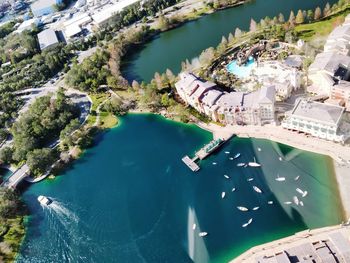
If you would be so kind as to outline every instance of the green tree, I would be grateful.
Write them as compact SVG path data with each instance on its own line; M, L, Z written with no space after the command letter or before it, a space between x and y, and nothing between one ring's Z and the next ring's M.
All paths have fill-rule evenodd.
M31 173L35 176L39 176L43 174L48 171L48 170L51 166L57 157L57 155L52 149L48 148L44 148L40 149L35 149L27 154L27 164L30 169Z

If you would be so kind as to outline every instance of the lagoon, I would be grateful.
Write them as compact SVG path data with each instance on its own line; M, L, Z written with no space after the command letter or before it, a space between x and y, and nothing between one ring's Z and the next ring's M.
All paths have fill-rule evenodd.
M175 73L179 73L181 66L181 62L187 59L191 60L199 55L205 48L217 46L223 36L227 36L230 32L234 33L235 28L239 28L248 31L251 17L257 21L268 16L272 17L277 16L280 12L284 14L287 21L291 10L294 10L295 14L300 9L315 9L318 5L323 9L327 2L334 4L338 0L309 0L305 1L301 0L253 0L243 5L220 11L210 15L205 16L195 21L190 22L176 29L165 32L143 46L138 51L134 51L126 59L122 69L122 73L130 82L134 79L139 81L143 80L147 82L153 78L155 72L164 73L168 67Z
M31 213L28 225L28 233L25 239L17 262L113 262L227 262L252 246L292 234L303 229L320 227L339 223L343 220L342 210L330 158L296 149L266 140L234 138L215 154L200 163L202 169L196 173L191 172L180 160L186 154L191 154L211 139L211 134L194 126L174 122L155 115L136 115L130 114L121 118L121 124L97 138L97 145L88 151L65 172L54 180L47 180L29 187L22 195ZM305 207L284 204L298 194L296 188L309 191L308 197L302 198ZM41 207L37 201L38 195L45 195L54 199L54 206L49 209ZM254 157L262 164L261 168L238 168L235 163L251 161ZM235 208L240 205L251 208L257 206L261 208L256 211L242 212ZM237 160L232 161L228 158L238 152L243 155ZM254 222L245 229L241 225L252 217ZM210 233L202 239L197 235L200 230ZM259 195L252 188L254 184L264 191ZM286 178L285 182L276 182L277 174ZM226 191L226 196L223 200L220 194ZM197 224L196 231L192 230L193 223ZM224 174L230 175L230 179L225 179ZM274 205L266 204L273 199ZM247 178L255 178L250 183ZM294 180L298 174L300 180ZM234 186L236 191L230 192Z

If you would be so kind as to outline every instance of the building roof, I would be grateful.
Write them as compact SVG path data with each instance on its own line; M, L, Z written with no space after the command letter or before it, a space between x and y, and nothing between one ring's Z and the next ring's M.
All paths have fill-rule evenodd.
M224 93L218 100L216 104L220 106L221 110L228 110L233 109L237 107L241 107L243 103L244 92L231 92L229 93Z
M302 56L296 55L291 55L287 57L284 62L287 66L291 67L295 67L298 68L302 66L303 62L303 61L301 57Z
M350 64L350 57L340 54L338 54L334 52L324 52L317 55L314 62L310 65L309 70L310 71L317 71L324 70L328 72L330 74L334 74L339 67L339 66L343 66L344 67L349 68Z
M222 97L223 92L216 90L209 90L209 91L205 93L202 99L202 102L207 105L209 106L213 106L217 100L218 100L221 95Z
M57 37L56 32L52 29L47 29L37 34L40 47L41 51L42 50L53 45L57 44L59 41Z
M336 27L330 34L327 40L334 40L336 41L343 38L344 39L349 39L350 41L350 25L343 25Z
M302 99L297 102L292 111L290 115L305 119L312 120L330 125L337 125L339 122L342 115L344 111L344 107L333 105L326 104L318 102Z
M38 0L31 5L31 9L38 10L53 6L54 5L62 1L54 0Z
M34 18L31 19L23 21L24 22L20 24L16 31L16 32L20 32L19 33L25 30L30 29L31 29L32 25L38 25L40 23L40 19Z
M275 96L276 92L275 87L271 86L263 86L260 90L259 98L258 99L258 103L274 103L275 101Z
M63 24L64 27L67 27L71 25L75 24L79 26L86 24L92 21L92 18L88 15L90 14L83 13L85 14L79 14L74 16L70 19L66 20Z
M81 32L82 30L77 24L73 24L68 26L67 26L64 31L65 36L69 38L73 37Z
M124 0L117 2L118 3L112 5L108 5L102 10L92 15L92 19L93 19L95 23L99 25L103 23L113 16L116 13L121 11L126 7L140 1L141 0Z

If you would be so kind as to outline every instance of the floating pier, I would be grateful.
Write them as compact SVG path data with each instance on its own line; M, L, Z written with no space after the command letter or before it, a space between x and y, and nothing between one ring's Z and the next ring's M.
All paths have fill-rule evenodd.
M188 156L186 154L186 156L182 158L182 161L194 172L198 171L200 168L195 161L199 158L195 157L192 159Z

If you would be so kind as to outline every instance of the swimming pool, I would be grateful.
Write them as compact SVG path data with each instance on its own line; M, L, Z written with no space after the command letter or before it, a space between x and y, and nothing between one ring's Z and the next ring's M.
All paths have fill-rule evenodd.
M251 57L250 57L245 65L240 65L242 66L237 65L237 61L235 60L234 60L227 65L227 70L231 73L236 75L240 78L245 78L249 76L252 69L253 69L254 65L254 59Z

